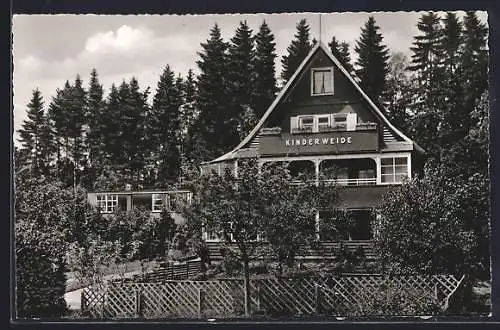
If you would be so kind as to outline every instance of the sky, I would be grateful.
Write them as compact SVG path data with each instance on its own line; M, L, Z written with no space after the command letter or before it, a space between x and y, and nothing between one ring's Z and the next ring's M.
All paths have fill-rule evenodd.
M153 95L160 75L167 64L177 73L184 75L190 69L199 72L196 63L201 48L200 44L208 39L210 30L216 22L221 29L222 36L226 42L232 37L240 21L245 21L256 34L262 22L266 21L275 37L277 58L276 63L277 75L281 70L281 59L294 36L297 22L304 17L310 25L311 39L315 38L327 44L333 36L350 44L351 57L355 59L354 45L360 34L360 29L370 15L374 16L383 36L383 42L391 52L403 52L409 56L413 37L419 33L416 26L421 12L377 12L373 13L321 13L321 34L319 24L319 13L270 14L178 15L14 15L12 25L14 140L17 146L17 132L26 116L26 106L30 101L33 89L40 89L47 108L58 87L62 88L66 80L73 81L78 73L87 87L91 69L96 68L106 93L113 82L118 84L133 77L137 78L142 90L150 86ZM482 22L487 22L487 12L478 12Z

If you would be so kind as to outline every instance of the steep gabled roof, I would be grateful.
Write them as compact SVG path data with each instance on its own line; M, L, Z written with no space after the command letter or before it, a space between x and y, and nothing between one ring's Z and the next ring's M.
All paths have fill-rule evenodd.
M322 42L318 42L314 46L285 85L254 128L233 150L213 160L205 163L214 163L230 159L232 159L236 152L243 147L255 137L260 130L267 119L297 79L300 73L309 62L317 50L321 48L334 63L337 67L358 91L367 102L377 116L386 124L389 129L406 142L413 145L416 150L423 154L425 151L413 141L392 125L382 112L361 88L358 84L337 59L333 55L327 47Z

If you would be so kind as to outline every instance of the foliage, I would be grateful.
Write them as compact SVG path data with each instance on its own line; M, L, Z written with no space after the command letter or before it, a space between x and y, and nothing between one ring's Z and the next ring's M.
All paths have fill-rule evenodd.
M381 218L375 229L375 243L380 256L381 267L391 272L416 272L430 274L442 273L459 274L472 274L476 276L489 276L489 204L488 189L489 181L482 175L478 173L467 179L448 178L439 171L429 169L424 178L416 178L387 194L378 210Z
M119 241L110 241L104 240L100 235L92 235L90 239L84 243L73 242L69 246L66 258L69 268L82 286L97 285L101 285L105 280L106 271L109 267L123 263L124 259L121 255L122 243Z
M148 127L147 129L152 151L150 160L155 165L156 175L150 179L156 185L162 187L176 182L178 178L179 174L181 158L181 116L180 109L182 102L181 98L182 86L177 85L174 77L174 73L167 64L160 78L153 101L153 105L148 120Z
M376 23L374 17L370 16L361 29L361 35L356 44L355 50L359 57L356 62L356 75L359 80L359 85L365 92L376 104L380 104L381 98L386 89L387 75L389 71L388 62L389 57L387 47L382 43L383 37L379 31L379 27Z
M441 311L441 307L431 291L425 290L419 290L415 288L404 287L395 283L392 283L387 285L383 285L374 292L367 296L354 313L355 315L376 316L411 316L436 315Z
M338 42L336 38L332 36L332 40L327 44L330 48L331 52L334 56L342 65L347 71L350 75L354 75L355 71L351 61L349 50L349 45L346 41Z
M68 235L65 229L69 223L69 204L65 192L60 188L60 184L51 184L42 179L26 179L20 186L23 190L16 190L15 213L16 280L16 308L18 317L45 317L62 316L66 310L64 299L65 286L64 265L64 252L67 246Z
M414 75L409 74L408 69L409 64L406 55L399 53L392 53L389 63L389 67L390 69L387 76L387 89L382 98L382 104L384 105L385 113L391 123L396 127L406 134L410 133L411 120L412 115L411 108L413 102L415 87L415 79Z
M22 146L21 152L23 155L24 165L29 166L30 173L35 176L42 175L50 175L49 163L53 152L52 143L52 137L45 114L44 115L43 101L41 93L37 88L33 92L31 100L27 107L27 118L23 122L21 129L19 130L20 142Z
M64 297L66 282L63 264L59 262L56 264L51 256L45 250L31 244L33 243L22 239L17 239L16 242L16 315L19 318L42 318L59 317L65 315L67 311L67 307Z
M201 59L196 62L201 72L197 78L197 87L198 91L197 104L199 114L193 126L191 133L192 137L190 147L190 153L198 162L209 160L224 153L229 149L234 146L235 136L230 124L231 113L227 103L228 94L227 79L227 56L226 52L228 45L223 41L219 27L216 23L210 32L210 37L207 42L201 44L202 51L198 53Z
M312 45L310 41L310 33L309 35L310 28L306 20L302 18L296 26L296 34L294 35L295 39L291 42L287 49L288 54L283 56L281 61L282 63L283 69L281 73L282 85L285 85L286 83L291 77L312 48Z
M257 119L261 118L265 111L274 99L277 91L276 80L275 60L276 56L276 45L274 36L264 20L255 36L255 56L253 61L253 65L255 73L254 94L254 98L252 102L252 106Z

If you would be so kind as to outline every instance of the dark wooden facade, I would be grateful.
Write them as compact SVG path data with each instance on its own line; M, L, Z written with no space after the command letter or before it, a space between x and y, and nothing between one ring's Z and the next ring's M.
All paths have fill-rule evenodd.
M237 173L238 161L247 158L257 158L260 165L272 162L285 162L291 165L298 164L303 168L308 168L316 181L326 179L339 186L340 200L336 207L353 211L374 209L386 191L399 185L406 179L411 179L413 173L421 170L424 158L424 151L416 144L390 123L383 113L362 90L324 44L318 43L313 48L249 135L231 151L203 165L201 171L214 171L220 173L229 167ZM371 242L369 238L357 242L351 241L344 242L352 249L361 243L367 255L372 255ZM207 237L212 255L217 255L218 242ZM334 176L324 178L329 167L340 168ZM329 255L324 251L309 251L310 256ZM331 247L337 246L339 241L322 243L331 251ZM316 220L320 221L318 212Z

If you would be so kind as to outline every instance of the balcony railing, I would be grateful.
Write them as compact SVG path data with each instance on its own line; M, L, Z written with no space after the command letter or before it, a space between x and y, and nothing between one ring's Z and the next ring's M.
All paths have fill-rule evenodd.
M335 185L344 186L359 186L376 185L378 179L374 178L351 178L349 179L326 179L318 180L318 182ZM291 183L295 185L303 184L305 182L302 180L293 180ZM310 180L306 180L306 182L316 182L316 180L312 179L308 179Z
M339 123L331 125L326 125L318 126L316 131L313 127L307 127L303 128L297 127L291 129L291 133L294 134L322 132L328 132L347 131L347 123ZM375 130L377 127L377 123L367 122L362 123L358 123L355 128L355 131Z

